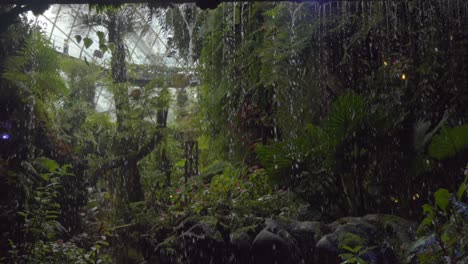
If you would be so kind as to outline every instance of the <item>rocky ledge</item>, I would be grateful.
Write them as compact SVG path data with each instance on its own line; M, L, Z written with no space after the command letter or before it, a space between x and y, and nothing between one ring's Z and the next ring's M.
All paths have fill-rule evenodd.
M257 224L231 231L213 218L207 218L191 219L183 222L165 239L148 247L149 239L145 239L146 248L151 248L146 254L151 263L195 263L278 263L285 264L290 263L333 264L342 262L339 254L350 253L348 249L356 249L361 247L366 250L359 253L359 257L372 264L402 263L413 239L417 224L399 217L391 215L367 215L362 217L346 217L327 224L317 221L298 221L285 218L267 218Z

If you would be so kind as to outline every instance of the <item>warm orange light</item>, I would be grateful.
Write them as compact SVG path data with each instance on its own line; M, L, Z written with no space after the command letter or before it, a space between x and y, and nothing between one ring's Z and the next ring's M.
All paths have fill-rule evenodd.
M388 66L388 62L386 61L384 61L384 66Z
M402 74L401 77L402 80L406 80L407 76L406 78L406 74Z

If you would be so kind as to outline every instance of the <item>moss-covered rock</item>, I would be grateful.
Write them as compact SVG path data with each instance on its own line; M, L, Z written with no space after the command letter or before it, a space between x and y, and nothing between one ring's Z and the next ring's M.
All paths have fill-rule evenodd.
M405 253L414 235L416 224L412 222L396 216L388 215L367 215L363 217L350 217L342 218L328 225L328 234L324 235L316 244L317 253L316 258L321 260L325 263L340 263L339 254L344 253L343 247L347 246L351 248L358 246L368 249L365 254L364 252L360 257L370 263L402 263L404 258Z
M372 214L370 215L366 215L364 219L376 225L383 231L383 235L387 240L386 242L390 244L395 248L402 252L406 252L409 248L412 242L415 238L415 234L417 227L417 223L407 220L397 216L392 215Z
M330 224L326 224L316 221L299 221L286 217L266 218L264 222L252 221L244 222L245 226L231 230L229 226L220 224L221 220L213 216L189 216L173 229L173 233L157 246L161 263L278 263L342 263L339 254L345 253L344 246L354 248L361 245L366 251L359 256L370 263L402 263L407 246L412 240L416 224L396 216L386 215L367 215L363 217L348 217L339 219Z
M189 230L185 231L177 237L178 254L183 254L182 261L184 263L225 263L227 255L226 252L228 250L220 232L208 224L200 222L192 226Z
M253 224L253 225L242 227L232 232L231 237L234 238L238 236L243 233L247 234L252 237L255 237L263 228L263 226L258 224Z
M296 246L293 238L283 234L279 233L273 233L265 228L257 235L253 243L252 248L252 258L254 263L294 263L295 257L297 257L293 254L296 250Z

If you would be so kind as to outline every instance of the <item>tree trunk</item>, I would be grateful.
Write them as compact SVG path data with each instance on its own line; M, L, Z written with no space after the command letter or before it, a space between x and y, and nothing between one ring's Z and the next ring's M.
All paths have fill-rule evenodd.
M125 131L124 122L130 109L129 103L126 69L126 57L125 48L123 40L124 29L123 24L125 18L117 11L111 10L107 13L109 18L108 31L109 42L115 44L115 49L112 54L111 69L113 82L114 84L113 91L116 110L117 124L117 132L120 134L129 132ZM135 202L144 200L144 194L140 180L140 173L137 165L138 159L130 158L122 166L118 168L119 172L118 174L121 178L123 184L121 191L126 191L126 196L128 202ZM128 143L124 136L118 140L118 146L117 155L127 156L132 149L128 147Z
M116 110L117 126L119 132L123 132L123 122L125 119L125 114L129 109L128 89L126 83L127 79L126 70L126 57L125 48L123 40L123 23L121 15L116 11L110 10L112 11L108 11L109 22L108 27L108 32L109 43L114 44L115 48L112 54L111 66L112 78L114 85L113 90Z
M128 201L131 202L136 202L144 200L144 195L140 181L140 175L139 170L137 164L137 160L131 159L126 167L123 167L123 173L128 179L128 183L126 186L126 188L128 196Z

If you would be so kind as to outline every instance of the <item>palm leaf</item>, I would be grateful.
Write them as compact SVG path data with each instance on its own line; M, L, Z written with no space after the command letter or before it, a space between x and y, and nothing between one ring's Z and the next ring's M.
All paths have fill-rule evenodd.
M348 136L355 132L364 120L366 116L366 101L362 97L358 95L353 92L348 92L338 98L336 102L332 106L332 110L325 125L327 130L334 139L339 142L346 138Z
M440 133L434 137L429 147L429 154L433 157L437 159L441 160L453 157L460 153L468 148L468 125L462 125L452 128L443 128Z
M328 148L328 136L320 127L308 124L304 130L303 130L298 138L289 140L288 141L275 143L271 145L257 145L256 150L257 156L260 160L268 174L277 177L286 176L299 167L299 165L310 163L311 157L315 156L326 155Z
M258 157L262 163L265 167L266 171L271 175L276 175L283 171L287 169L291 166L291 160L289 157L289 152L287 149L287 142L281 142L271 145L258 145L256 148L256 152Z

